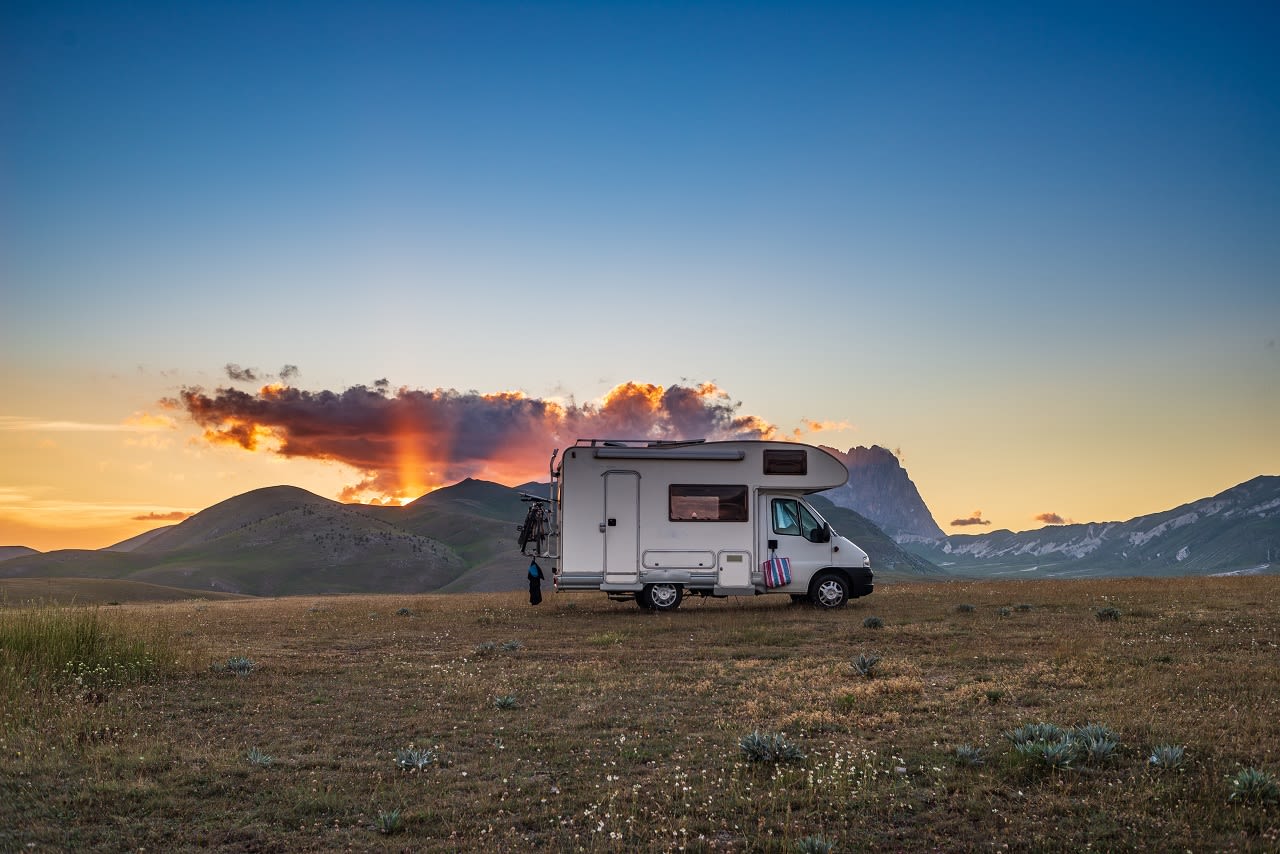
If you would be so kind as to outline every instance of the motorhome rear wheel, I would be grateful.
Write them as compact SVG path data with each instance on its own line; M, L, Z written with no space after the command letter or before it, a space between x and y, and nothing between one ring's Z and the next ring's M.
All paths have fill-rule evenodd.
M641 606L657 611L665 611L674 610L679 607L683 597L683 590L680 585L665 583L649 584L644 587L637 599Z

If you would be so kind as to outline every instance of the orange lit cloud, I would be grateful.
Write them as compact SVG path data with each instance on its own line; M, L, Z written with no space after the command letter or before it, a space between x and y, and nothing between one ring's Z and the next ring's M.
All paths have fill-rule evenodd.
M798 439L810 435L825 432L848 430L854 429L852 424L842 421L815 421L807 418L801 420L801 426L793 430L793 436Z
M358 385L341 391L306 391L282 384L265 385L256 393L220 387L211 395L198 388L184 388L176 400L163 401L161 406L182 410L202 429L204 442L347 464L361 473L361 480L342 491L344 500L411 500L434 488L470 477L515 484L546 475L551 448L566 446L578 438L676 440L683 439L772 438L777 428L755 416L738 414L739 405L713 384L663 386L631 382L614 387L599 404L563 404L514 392L487 394L451 390L392 389L384 379L371 386Z
M1063 517L1055 512L1048 512L1035 515L1034 519L1047 525L1054 525L1075 524L1074 521Z
M967 518L962 518L954 519L949 523L952 527L975 526L984 526L992 524L989 520L982 519L982 510L976 510Z

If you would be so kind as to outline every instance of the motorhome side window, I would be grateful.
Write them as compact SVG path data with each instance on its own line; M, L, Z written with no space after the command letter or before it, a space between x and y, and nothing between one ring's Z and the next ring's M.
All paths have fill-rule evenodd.
M801 536L812 542L823 542L822 535L824 527L803 504L793 499L775 499L771 502L773 530L776 534Z
M776 449L763 451L763 474L768 475L807 475L807 455L804 449L793 449L780 450Z
M697 521L748 522L748 490L746 485L708 485L672 484L669 488L669 521Z

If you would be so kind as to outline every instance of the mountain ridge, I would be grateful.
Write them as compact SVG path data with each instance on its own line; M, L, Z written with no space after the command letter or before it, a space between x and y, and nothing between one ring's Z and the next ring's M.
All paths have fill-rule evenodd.
M1118 522L1100 522L1054 525L1017 533L1007 530L932 538L912 536L898 537L901 546L953 572L987 576L1017 573L1026 577L1080 577L1104 575L1189 575L1268 570L1280 563L1280 476L1260 475L1216 494L1166 510Z

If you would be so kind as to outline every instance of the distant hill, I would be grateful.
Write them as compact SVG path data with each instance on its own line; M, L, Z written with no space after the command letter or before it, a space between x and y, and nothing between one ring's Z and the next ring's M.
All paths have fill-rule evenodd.
M977 535L960 535L941 538L899 538L904 548L956 574L970 576L1067 577L1269 573L1280 569L1280 476L1260 476L1214 496L1166 511L1119 522L1059 525L1019 533L1003 530Z
M944 535L898 458L889 450L879 446L864 447L858 446L843 452L827 447L823 448L843 461L849 472L849 478L845 485L822 493L834 504L854 510L894 538L904 535L940 538Z
M133 602L168 602L190 600L220 600L244 598L233 594L156 585L139 582L91 578L13 578L0 580L0 605L14 606L32 603L64 605L104 605Z
M13 558L28 556L41 553L38 550L24 546L0 546L0 562Z
M332 501L293 486L259 489L224 501L168 528L128 552L61 550L0 563L0 577L41 576L114 578L191 588L257 595L282 595L336 592L424 592L437 590L467 571L467 562L448 545L364 512L369 508Z
M126 552L133 551L169 530L174 525L167 525L156 528L114 544L103 549L106 551L115 551Z

